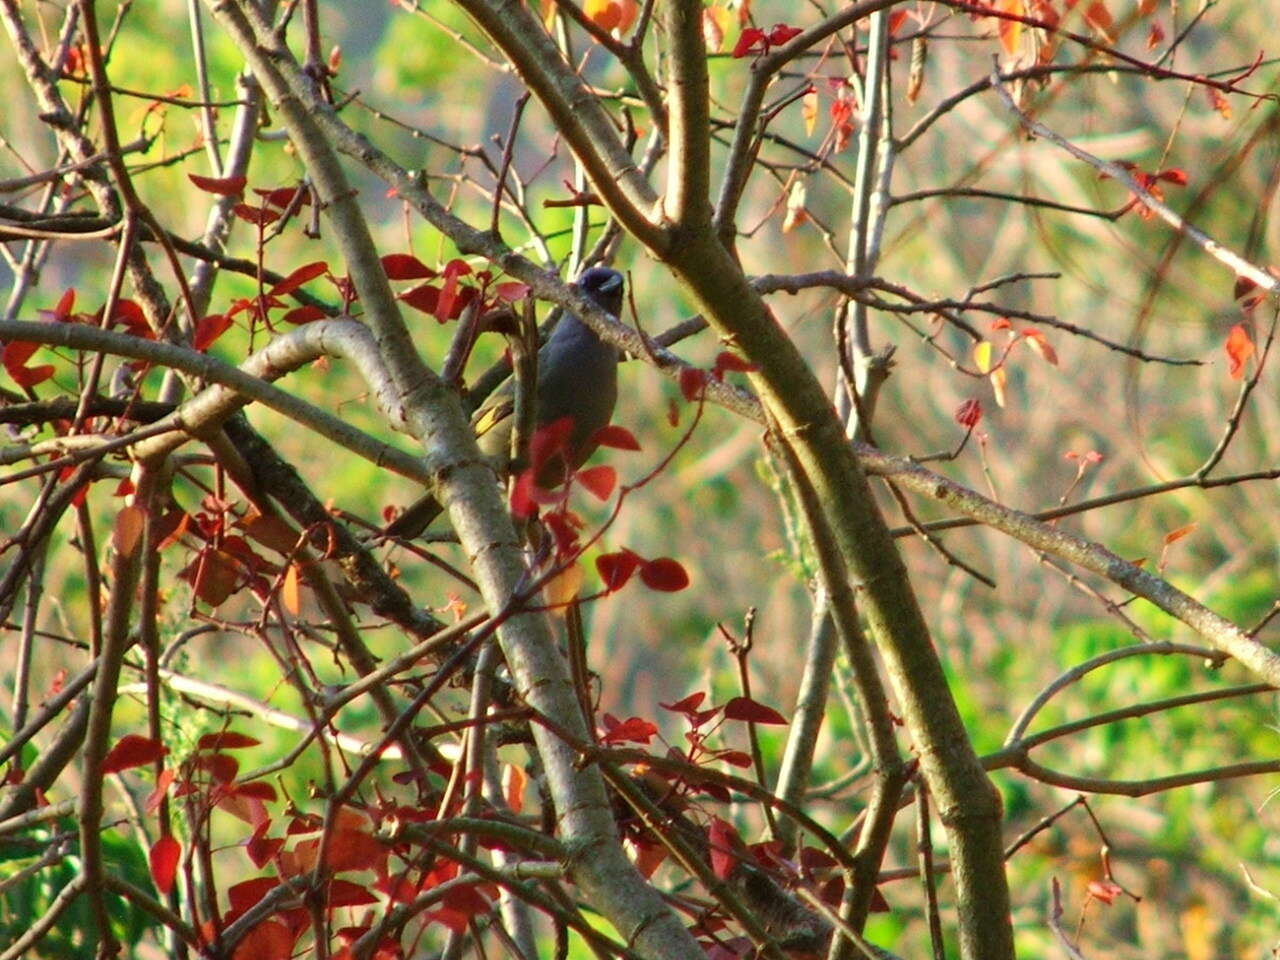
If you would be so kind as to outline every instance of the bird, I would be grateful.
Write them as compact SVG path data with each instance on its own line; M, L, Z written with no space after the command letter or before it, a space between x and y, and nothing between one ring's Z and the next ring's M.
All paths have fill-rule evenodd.
M594 453L596 433L610 423L616 402L618 349L602 340L574 314L566 312L537 354L535 430L569 417L572 423L562 457L549 461L537 478L539 487L554 488ZM471 419L481 451L505 474L510 454L511 434L514 427L515 379L509 379L480 406ZM583 294L615 318L621 315L625 286L624 275L609 267L590 267L576 281ZM406 509L383 530L387 536L406 540L420 536L444 509L434 496L427 494Z

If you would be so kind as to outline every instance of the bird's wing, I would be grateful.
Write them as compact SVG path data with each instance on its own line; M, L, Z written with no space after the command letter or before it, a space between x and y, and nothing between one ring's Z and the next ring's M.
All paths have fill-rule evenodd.
M495 393L476 413L472 421L473 430L478 441L513 415L515 407L514 397L507 391L500 391Z

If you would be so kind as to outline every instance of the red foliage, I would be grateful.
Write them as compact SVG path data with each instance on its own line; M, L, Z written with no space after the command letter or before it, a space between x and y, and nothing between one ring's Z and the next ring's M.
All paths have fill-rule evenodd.
M128 734L121 738L105 757L101 772L105 775L156 762L168 754L168 750L160 741L134 734Z

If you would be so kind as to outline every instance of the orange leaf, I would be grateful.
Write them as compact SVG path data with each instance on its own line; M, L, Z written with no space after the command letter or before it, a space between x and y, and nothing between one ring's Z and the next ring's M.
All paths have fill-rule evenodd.
M601 465L579 471L576 475L578 482L600 501L607 501L616 486L617 474L613 467L606 465Z
M583 8L587 17L601 29L619 34L625 34L634 22L639 12L638 4L633 0L587 0Z
M1023 24L1017 20L1002 18L998 19L998 32L1002 48L1010 56L1014 56L1019 50ZM1026 12L1024 0L999 0L996 9L1001 12L1016 16L1024 16Z
M702 10L702 29L704 41L708 51L712 53L718 53L722 51L725 36L731 24L731 14L725 6L718 4L714 4Z
M1054 366L1058 366L1058 357L1054 348L1050 345L1042 332L1035 329L1027 329L1022 332L1030 347L1044 360Z
M295 616L299 614L301 606L301 591L297 564L290 564L285 573L281 591L281 598L287 610Z
M145 516L143 509L138 506L126 506L117 514L112 536L112 544L117 554L123 557L131 557L136 550L142 534Z
M581 565L574 563L570 563L563 570L548 581L544 588L544 594L548 605L554 608L564 607L573 601L581 592L584 576Z
M1110 35L1114 22L1110 13L1103 0L1093 0L1086 9L1085 20L1092 27L1105 35Z
M1164 545L1167 546L1187 536L1196 529L1197 523L1193 522L1177 529L1165 535L1164 540Z
M1238 380L1243 378L1245 365L1254 351L1255 347L1247 330L1243 324L1237 324L1232 327L1225 344L1225 349L1229 362L1229 373L1232 379Z
M818 95L816 89L812 87L802 96L802 119L804 124L806 135L811 136L815 130L818 114Z
M156 785L145 801L145 809L147 813L154 813L159 807L161 801L167 793L175 778L175 771L165 768L157 778Z
M513 813L518 814L523 811L524 795L528 780L527 774L524 769L513 764L508 763L503 766L502 780L503 792L507 805Z

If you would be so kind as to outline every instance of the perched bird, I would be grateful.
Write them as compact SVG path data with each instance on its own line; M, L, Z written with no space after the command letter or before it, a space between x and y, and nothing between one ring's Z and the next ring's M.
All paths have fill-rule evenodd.
M567 417L572 420L564 457L551 460L537 479L539 487L550 488L563 482L565 472L577 469L594 451L594 434L610 422L617 397L618 349L600 340L592 330L577 317L566 312L538 353L535 430ZM511 434L514 427L515 386L513 378L487 398L471 419L480 449L505 474L510 454ZM585 295L616 318L621 314L625 282L621 273L606 267L593 267L583 272L577 283ZM385 528L386 535L399 538L418 537L443 509L431 494L415 502Z

